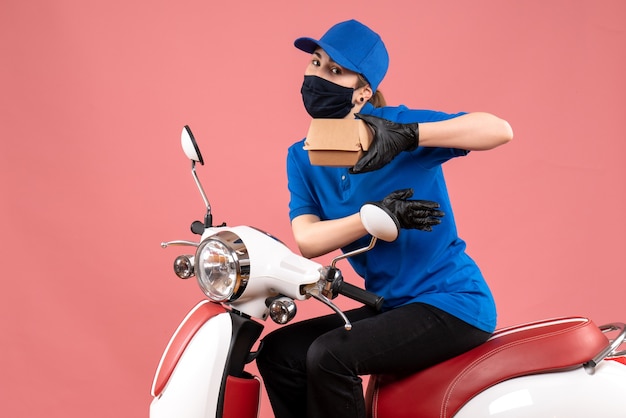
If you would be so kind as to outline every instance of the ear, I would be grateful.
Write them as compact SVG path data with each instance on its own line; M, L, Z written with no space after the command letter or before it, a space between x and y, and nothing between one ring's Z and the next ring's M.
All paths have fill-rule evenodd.
M373 92L370 85L368 84L356 90L357 96L357 101L360 103L365 103L372 98L373 94Z

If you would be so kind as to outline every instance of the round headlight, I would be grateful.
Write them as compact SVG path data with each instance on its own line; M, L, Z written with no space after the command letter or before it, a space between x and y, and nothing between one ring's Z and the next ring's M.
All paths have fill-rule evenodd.
M249 275L249 262L246 249L239 237L228 231L223 231L204 240L197 249L195 260L195 271L198 283L202 290L211 300L216 301L234 300L244 291Z

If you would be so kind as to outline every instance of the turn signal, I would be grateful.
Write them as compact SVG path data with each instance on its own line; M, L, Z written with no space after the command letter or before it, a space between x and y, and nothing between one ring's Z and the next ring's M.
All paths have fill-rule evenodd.
M174 262L174 271L177 276L182 279L187 279L194 276L194 262L193 257L185 255L177 257Z

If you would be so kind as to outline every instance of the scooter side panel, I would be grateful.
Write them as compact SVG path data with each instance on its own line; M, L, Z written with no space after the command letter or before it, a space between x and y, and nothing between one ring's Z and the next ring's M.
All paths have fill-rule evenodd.
M202 418L215 417L218 406L219 396L210 396L220 392L231 343L232 331L232 322L229 313L222 313L211 318L197 331L182 354L168 381L164 390L153 401L150 407L150 418Z
M611 418L626 417L626 408L622 401L626 391L626 365L613 361L603 361L598 365L594 374L590 375L582 367L571 371L533 375L516 378L498 384L477 395L462 407L454 417L459 418L470 418L483 417L506 418L531 417L536 418L583 418L596 417Z
M575 369L604 349L609 345L609 341L594 323L585 318L562 318L522 325L499 331L487 342L463 354L399 380L394 376L375 376L368 387L367 398L371 399L372 413L381 417L400 417L431 416L452 417L465 404L477 394L500 382L520 376Z

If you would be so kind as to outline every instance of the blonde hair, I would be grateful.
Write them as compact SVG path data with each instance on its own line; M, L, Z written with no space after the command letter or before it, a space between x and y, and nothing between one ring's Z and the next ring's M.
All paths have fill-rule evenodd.
M382 92L378 89L368 101L370 103L375 107L383 107L387 106L387 103ZM369 84L363 75L359 74L358 75L359 82L356 88L359 88Z

